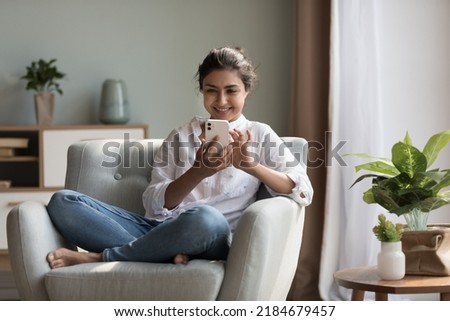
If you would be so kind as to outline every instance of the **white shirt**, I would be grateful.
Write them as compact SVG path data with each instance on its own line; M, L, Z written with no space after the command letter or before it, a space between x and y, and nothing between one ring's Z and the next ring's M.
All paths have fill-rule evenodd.
M188 209L198 205L205 204L210 205L218 209L228 220L232 229L234 229L244 209L256 200L256 193L261 183L257 178L243 171L231 166L201 181L176 208L171 210L164 208L166 190L169 184L187 171L194 163L196 153L201 144L199 137L202 132L201 125L208 119L200 117L194 117L190 122L173 130L164 141L162 146L155 156L151 180L143 195L143 201L146 212L145 216L162 221L177 216ZM259 160L262 165L272 168L289 176L295 184L291 194L285 196L290 197L302 206L307 206L312 202L313 190L305 169L295 158L277 134L266 124L247 120L242 114L236 121L230 122L230 129L238 128L245 133L247 129L251 131L253 144L250 150L254 158ZM268 189L272 195L283 195L272 191Z

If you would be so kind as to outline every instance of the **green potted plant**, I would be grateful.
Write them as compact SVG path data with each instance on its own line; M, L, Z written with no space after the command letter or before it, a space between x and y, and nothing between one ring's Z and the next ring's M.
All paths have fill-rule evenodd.
M357 156L373 158L373 161L355 166L356 173L364 169L372 173L362 175L356 179L352 186L366 179L371 179L371 187L363 193L363 200L369 204L379 204L388 211L399 216L403 215L410 230L426 230L429 212L450 203L450 191L444 189L450 185L450 169L430 168L441 151L450 141L450 129L431 136L422 151L414 147L408 132L403 140L394 144L391 149L392 155L391 159L376 157L365 154L352 154Z
M41 59L34 61L30 65L26 67L26 74L21 77L21 79L27 80L26 89L35 91L34 99L38 124L44 125L45 124L51 124L53 121L54 99L54 92L58 92L62 96L63 92L58 81L65 78L66 75L55 66L57 59L52 59L48 61Z
M405 259L405 255L402 251L402 245L401 241L403 232L403 225L399 223L395 224L387 219L383 213L378 216L378 225L374 226L373 229L374 234L381 243L381 248L377 258L377 270L380 277L385 280L397 280L403 278L406 270Z
M450 130L446 130L430 137L422 150L414 147L408 132L403 140L396 143L391 148L391 159L371 156L366 154L351 154L355 156L374 159L372 161L355 166L356 173L362 170L371 172L357 178L352 186L366 179L371 179L371 184L369 189L363 193L363 200L369 204L378 204L391 213L405 218L407 224L402 235L402 249L406 258L406 274L421 275L450 275L450 231L448 224L428 225L429 212L450 203L450 191L446 189L450 184L450 169L431 168L443 148L450 142Z

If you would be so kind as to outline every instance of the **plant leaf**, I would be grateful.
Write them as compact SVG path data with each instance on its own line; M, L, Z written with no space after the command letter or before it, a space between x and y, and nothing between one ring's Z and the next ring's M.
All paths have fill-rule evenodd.
M407 132L403 141L403 143L405 143L407 145L413 146L411 137L410 136L408 132Z
M384 189L377 186L373 186L372 189L373 197L376 203L377 203L384 208L390 212L395 209L399 207L399 206L391 196L390 192Z
M376 202L373 196L372 189L369 189L363 193L363 201L367 203L368 204L375 204Z
M347 153L343 155L344 157L353 156L361 158L365 158L378 160L383 161L390 163L391 163L390 159L388 158L381 157L370 155L372 154L364 153Z
M365 170L374 172L387 175L390 176L395 176L399 174L399 172L397 168L391 163L389 163L385 161L373 161L375 162L371 162L355 166L355 171L357 172L361 170Z
M404 172L411 178L418 172L425 172L427 168L427 160L424 154L421 153L418 149L413 146L408 145L402 142L398 142L392 146L392 161L394 165L400 172Z
M431 197L416 203L407 205L400 207L396 208L390 212L399 216L408 213L415 208L417 208L424 212L429 212L436 209L448 204L450 204L450 199L445 197Z
M446 187L449 186L450 186L450 171L448 170L446 170L445 175L435 182L437 182L437 185L433 186L432 190L434 195L438 194L441 189Z
M356 184L364 179L369 178L377 178L381 176L374 174L366 174L364 175L363 175L357 178L355 181L350 187L351 188Z
M435 186L444 178L445 174L446 173L438 172L431 172L427 171L429 172L422 172L416 173L414 177L411 180L411 182L412 186L421 188L430 189L430 190Z
M409 189L399 190L397 194L398 198L397 203L401 206L417 203L433 196L432 192L433 191L422 188L418 188L414 187Z
M446 131L433 135L428 141L425 146L423 150L423 154L424 154L427 160L428 166L429 167L432 165L443 148L447 145L450 140L450 130L446 130Z

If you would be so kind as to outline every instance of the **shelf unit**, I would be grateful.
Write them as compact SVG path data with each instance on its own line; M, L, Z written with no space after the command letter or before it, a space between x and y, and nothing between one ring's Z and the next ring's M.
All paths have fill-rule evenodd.
M0 127L0 138L25 138L29 140L28 147L26 148L17 148L15 156L4 156L0 157L0 181L5 180L12 182L11 189L24 187L35 188L39 188L39 130L31 127ZM4 191L1 187L0 191Z

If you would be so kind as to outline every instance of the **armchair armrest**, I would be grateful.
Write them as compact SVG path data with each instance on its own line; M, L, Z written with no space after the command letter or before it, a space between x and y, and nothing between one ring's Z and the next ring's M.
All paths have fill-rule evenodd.
M26 300L48 300L48 296L44 284L44 276L50 269L46 259L48 252L60 247L65 247L74 248L64 241L53 225L50 219L45 205L41 203L33 201L27 201L12 209L8 215L7 220L7 230L8 248L14 277L21 299Z
M258 201L252 204L244 211L234 235L229 255L228 255L223 284L218 299L223 300L285 300L289 291L296 269L302 240L304 217L304 208L289 198L279 196Z

